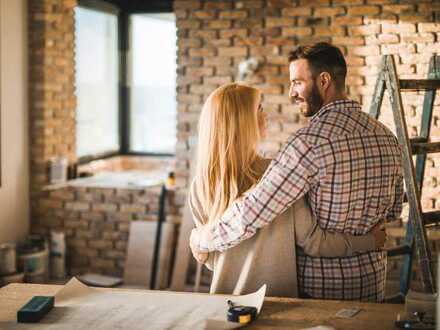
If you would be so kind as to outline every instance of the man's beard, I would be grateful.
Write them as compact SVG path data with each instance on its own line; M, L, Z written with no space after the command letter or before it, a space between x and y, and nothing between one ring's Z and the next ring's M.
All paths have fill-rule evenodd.
M305 98L305 108L302 112L302 114L306 117L310 117L314 115L320 110L323 105L323 100L320 94L317 86L316 83L313 83L311 91L309 96Z

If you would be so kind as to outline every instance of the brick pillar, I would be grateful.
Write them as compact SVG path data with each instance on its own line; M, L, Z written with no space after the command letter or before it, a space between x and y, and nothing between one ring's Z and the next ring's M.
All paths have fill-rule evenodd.
M30 179L31 199L31 230L35 230L40 224L40 220L45 208L41 207L40 198L42 197L41 188L49 183L48 170L48 163L53 156L66 156L70 162L76 162L75 149L75 114L74 73L74 8L77 0L28 0L29 40L29 97L31 154L30 159L31 175ZM55 221L54 226L61 225Z

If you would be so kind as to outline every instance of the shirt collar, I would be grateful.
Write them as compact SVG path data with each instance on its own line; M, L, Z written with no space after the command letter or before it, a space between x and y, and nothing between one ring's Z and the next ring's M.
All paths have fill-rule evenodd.
M356 108L360 107L359 103L353 100L338 100L331 102L322 107L318 112L311 117L310 122L315 121L319 119L325 113L331 109L338 108L338 109L351 108L356 107Z

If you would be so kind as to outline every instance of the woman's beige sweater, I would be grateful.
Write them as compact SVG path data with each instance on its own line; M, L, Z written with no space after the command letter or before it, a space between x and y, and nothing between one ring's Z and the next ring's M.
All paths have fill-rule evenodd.
M267 295L279 297L298 297L296 257L296 248L302 248L306 254L313 256L330 257L346 256L375 249L375 243L373 235L354 236L333 232L324 232L313 218L305 198L301 198L283 213L276 218L273 223L260 229L253 237L226 251L210 253L205 265L214 272L210 290L211 293L226 294L246 294L258 290L263 284L267 284ZM189 205L194 218L195 225L200 226L207 222L207 216L203 210L200 195L194 183L190 186ZM262 160L258 163L262 175L269 164L270 160Z

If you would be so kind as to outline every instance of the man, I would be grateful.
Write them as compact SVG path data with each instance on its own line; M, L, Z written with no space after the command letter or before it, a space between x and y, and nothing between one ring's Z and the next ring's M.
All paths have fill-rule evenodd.
M309 124L292 135L267 170L258 185L241 199L233 203L215 224L193 230L190 243L194 253L218 250L223 251L254 235L257 229L269 224L278 215L300 198L305 195L311 208L313 215L324 230L359 235L365 234L378 223L399 217L402 205L403 191L400 145L394 135L383 125L362 111L358 103L347 98L345 91L346 63L339 49L327 43L318 43L311 46L299 47L289 54L289 66L291 85L289 93L291 100L300 106L303 115L310 118ZM378 250L340 258L320 258L308 256L298 250L298 271L299 291L301 296L322 299L382 301L384 297L386 266L386 252Z

